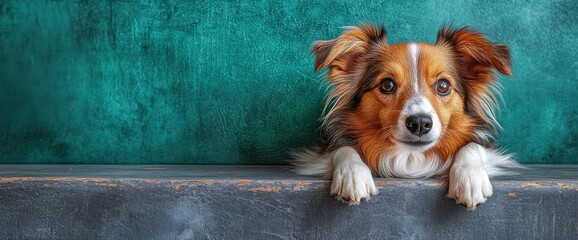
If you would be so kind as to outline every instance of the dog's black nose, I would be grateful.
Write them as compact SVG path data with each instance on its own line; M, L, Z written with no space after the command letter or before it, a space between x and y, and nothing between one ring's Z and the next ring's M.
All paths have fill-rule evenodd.
M432 121L431 117L430 117L426 115L410 115L406 120L406 126L409 131L413 134L419 136L421 136L428 133L431 129L433 124Z

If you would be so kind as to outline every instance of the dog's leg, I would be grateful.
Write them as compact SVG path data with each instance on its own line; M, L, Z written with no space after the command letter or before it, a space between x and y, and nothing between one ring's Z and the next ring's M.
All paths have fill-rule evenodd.
M480 145L475 143L471 143L461 148L454 157L454 161L450 170L449 183L449 189L447 197L455 199L457 204L464 204L468 210L474 210L478 204L483 203L492 195L492 186L490 182L488 172L485 165L488 164L488 153L487 149Z
M350 147L342 147L335 151L332 155L331 159L334 167L333 172L333 179L331 187L331 194L336 196L337 199L347 202L351 205L358 204L363 199L368 199L372 196L378 194L370 169L362 160L360 156L354 148Z
M322 155L311 152L304 152L296 155L297 172L304 175L323 175L328 178L332 178L331 191L329 192L339 200L347 202L351 205L358 204L363 199L369 199L371 195L376 195L378 192L372 177L371 171L367 165L363 162L360 156L354 148L350 147L342 147L331 153Z

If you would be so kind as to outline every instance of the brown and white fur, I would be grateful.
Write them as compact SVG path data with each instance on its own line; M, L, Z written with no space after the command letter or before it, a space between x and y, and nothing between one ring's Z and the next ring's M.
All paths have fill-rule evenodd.
M519 166L510 156L492 147L492 134L498 126L495 116L499 87L494 69L505 75L511 75L511 63L508 47L487 41L480 33L467 27L461 28L445 27L441 29L434 45L423 43L404 43L389 45L384 27L378 28L370 24L363 24L358 27L347 27L345 32L337 39L316 42L311 50L315 55L315 71L328 67L328 80L334 86L326 102L327 113L322 120L327 139L321 148L295 154L297 172L306 175L321 175L332 179L331 192L337 199L356 204L378 193L372 176L399 178L449 177L449 189L447 196L471 210L492 195L492 186L488 177L504 174L508 168Z

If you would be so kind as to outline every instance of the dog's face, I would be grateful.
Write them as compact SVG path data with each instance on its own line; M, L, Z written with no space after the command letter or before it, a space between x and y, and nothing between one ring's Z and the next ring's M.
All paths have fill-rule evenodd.
M463 99L455 90L457 85L457 77L450 49L423 44L412 43L408 44L399 44L379 49L377 56L371 64L377 73L374 79L368 79L371 83L371 89L362 95L359 104L360 113L365 120L372 119L371 115L375 115L382 132L384 140L388 141L413 151L425 151L433 147L448 130L448 126L457 124L457 120L462 119ZM363 124L368 122L358 122Z
M326 120L332 122L332 118L337 118L349 127L347 135L354 135L366 158L374 152L378 155L380 150L396 146L411 151L427 153L431 152L445 156L449 155L462 145L478 137L483 138L494 123L493 108L496 102L492 92L494 81L493 67L504 74L511 75L508 49L504 46L490 43L479 34L467 28L457 29L444 28L440 31L436 44L432 45L421 43L404 43L392 45L387 44L385 31L370 25L350 28L338 39L317 42L312 50L316 55L316 70L329 66L329 80L336 86L330 96L336 102L327 115Z

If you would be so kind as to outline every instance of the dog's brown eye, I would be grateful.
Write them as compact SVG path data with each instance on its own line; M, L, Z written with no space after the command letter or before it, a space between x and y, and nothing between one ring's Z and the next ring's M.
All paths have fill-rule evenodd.
M438 94L442 96L444 96L448 95L451 91L451 87L449 82L447 79L441 78L443 79L439 79L436 83L435 89Z
M391 94L395 92L396 88L396 84L393 79L388 77L389 78L385 78L380 82L379 89L382 93L387 94Z

